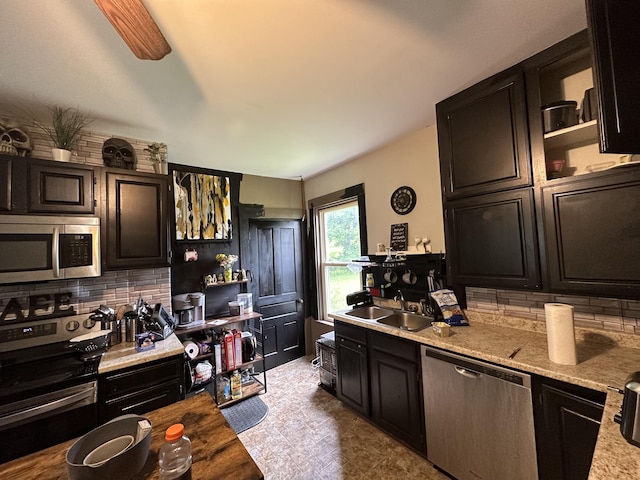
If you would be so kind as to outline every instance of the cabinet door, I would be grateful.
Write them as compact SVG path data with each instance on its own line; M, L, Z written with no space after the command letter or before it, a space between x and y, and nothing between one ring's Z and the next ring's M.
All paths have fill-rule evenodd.
M372 333L369 352L370 360L371 413L373 421L383 429L410 446L423 455L425 451L423 427L424 425L420 383L421 377L418 364L418 348L416 343L395 338L384 334Z
M583 177L577 177L543 188L544 220L545 237L550 286L554 289L601 296L636 297L640 294L640 258L637 254L640 249L640 169L632 166Z
M366 336L366 332L362 329L336 322L335 330L336 350L337 385L336 392L338 398L344 403L363 415L369 416L369 387L366 344L354 341L340 334L341 328L362 330L362 334Z
M90 214L94 212L94 168L65 164L63 167L52 162L29 161L27 169L27 176L29 180L27 203L27 212L62 213L83 213Z
M446 219L446 248L448 255L449 282L453 284L497 287L534 289L540 286L539 276L537 241L532 189L527 188L506 192L489 194L471 198L447 202L445 209Z
M103 221L105 231L103 235L106 258L105 269L165 266L169 265L168 250L168 219L167 212L168 190L167 176L138 174L130 174L112 171L107 171L105 184L106 194L106 217Z
M12 210L11 187L11 181L12 159L5 157L0 157L0 212L9 212Z
M637 33L638 25L640 21L640 3L636 0L587 0L588 21L591 34L595 67L594 78L599 98L599 119L601 151L611 153L640 153L640 90L637 85L640 80L640 64L637 53L640 48L640 38Z
M565 390L556 386L542 383L539 388L538 397L540 402L536 408L536 434L538 446L538 455L539 475L541 480L587 480L603 411L604 392L586 392L596 397L600 394L599 402Z
M497 191L531 184L531 172L523 71L518 68L514 68L480 83L436 105L439 150L443 191L447 198Z

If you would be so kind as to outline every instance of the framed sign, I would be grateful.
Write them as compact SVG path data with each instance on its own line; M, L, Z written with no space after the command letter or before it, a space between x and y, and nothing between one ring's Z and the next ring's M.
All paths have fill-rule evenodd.
M395 251L406 251L408 243L408 223L404 223L400 224L391 224L390 243L390 247Z
M190 172L184 172L175 170L173 174L174 200L175 210L175 230L176 240L231 240L232 234L230 181L229 177Z

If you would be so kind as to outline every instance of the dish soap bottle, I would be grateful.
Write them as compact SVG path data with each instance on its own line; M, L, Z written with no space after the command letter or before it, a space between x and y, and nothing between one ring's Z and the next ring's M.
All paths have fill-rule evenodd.
M231 377L231 396L233 400L242 398L242 382L240 373L236 370Z
M166 430L165 437L166 442L161 447L159 453L159 476L160 480L167 480L190 479L192 475L190 471L192 463L191 443L188 437L184 433L184 425L179 423L171 426Z

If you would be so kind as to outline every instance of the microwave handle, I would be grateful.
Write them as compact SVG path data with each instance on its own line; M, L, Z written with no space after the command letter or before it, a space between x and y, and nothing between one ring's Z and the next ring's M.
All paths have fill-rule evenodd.
M53 227L52 246L52 264L53 275L56 279L60 276L59 251L59 244L60 232L58 227Z

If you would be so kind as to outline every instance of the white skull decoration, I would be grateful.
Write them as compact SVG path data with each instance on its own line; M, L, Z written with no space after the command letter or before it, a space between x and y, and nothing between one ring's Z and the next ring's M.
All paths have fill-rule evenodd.
M105 141L103 145L102 154L103 160L106 166L110 167L123 168L132 170L135 168L136 160L136 154L134 149L130 143L123 139L117 138L110 138Z
M32 142L28 131L16 121L11 119L0 117L0 153L5 154L23 157L30 156L32 149Z

